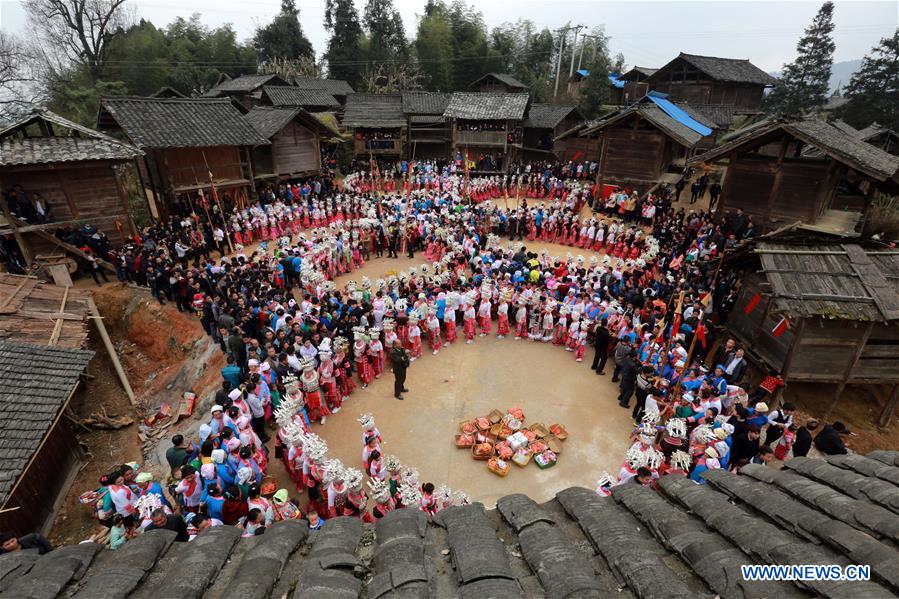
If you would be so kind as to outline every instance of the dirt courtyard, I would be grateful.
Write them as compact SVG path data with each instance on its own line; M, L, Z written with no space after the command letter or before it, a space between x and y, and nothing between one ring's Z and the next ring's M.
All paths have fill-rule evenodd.
M538 501L551 499L556 492L570 486L592 487L604 469L616 475L628 446L628 434L631 430L630 411L617 406L617 385L610 382L612 366L607 367L607 376L596 376L590 369L594 351L588 347L584 363L576 363L573 354L553 345L511 338L498 340L494 335L475 338L474 344L466 345L463 339L434 356L428 351L408 369L406 400L393 399L393 375L388 371L366 389L357 388L339 413L327 419L325 426L313 425L313 430L328 442L330 456L339 458L347 465L362 469L362 431L357 419L362 413L372 412L384 439L383 452L396 455L404 463L419 470L423 482L444 483L491 507L499 497L513 493L526 493ZM524 468L514 467L504 479L487 471L486 462L473 460L469 450L457 449L452 442L462 420L485 415L495 408L503 412L511 406L520 406L526 414L526 423L564 424L571 437L563 443L557 466L543 471L533 463ZM337 279L339 289L349 280L361 281L362 275L374 280L393 270L407 270L424 262L423 254L411 259L373 259L362 268ZM562 245L524 242L530 251L548 250L550 254L564 257L570 251L576 255L583 250ZM271 468L286 487L292 489L279 462Z

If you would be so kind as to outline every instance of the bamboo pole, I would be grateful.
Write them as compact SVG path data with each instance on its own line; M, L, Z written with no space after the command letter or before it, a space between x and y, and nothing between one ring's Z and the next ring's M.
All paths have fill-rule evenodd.
M112 362L121 383L132 405L136 407L136 398L128 380L127 376L117 355L102 318L92 297L88 297L88 306L91 313L91 317L94 321L100 334L102 340Z

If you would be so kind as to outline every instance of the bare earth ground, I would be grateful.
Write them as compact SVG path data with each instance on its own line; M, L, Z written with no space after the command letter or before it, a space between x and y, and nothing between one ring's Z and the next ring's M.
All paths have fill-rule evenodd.
M587 351L584 364L576 364L570 352L540 343L477 337L473 345L457 344L432 357L428 352L409 369L407 398L403 403L392 398L392 375L388 372L366 390L358 389L341 412L313 429L327 439L332 455L355 467L361 467L361 429L356 419L363 412L372 412L385 439L384 450L421 471L422 479L446 484L490 505L501 495L523 491L539 500L551 497L557 490L573 485L592 486L603 469L616 474L628 444L629 412L616 406L617 386L589 371L592 348ZM183 391L193 388L201 400L193 417L163 431L160 441L142 447L136 425L116 431L75 431L90 452L56 516L50 539L55 543L76 543L90 535L98 525L78 502L78 494L96 487L99 476L121 462L138 461L164 481L166 469L162 455L176 431L192 436L201 422L207 420L211 392L218 386L224 359L221 352L211 347L194 315L179 313L172 304L161 307L146 292L111 282L96 291L95 298L138 398L152 411L164 400L176 404ZM572 437L563 444L558 466L542 472L533 463L523 469L514 466L507 477L499 478L452 443L460 420L515 406L523 407L528 422L563 423ZM885 398L883 389L849 387L832 415L860 434L847 440L850 447L859 452L899 446L899 426L880 432L874 423ZM88 369L93 377L71 405L78 419L105 408L110 415L128 414L140 421L146 410L131 408L92 324L90 348L98 353ZM833 388L825 385L790 385L784 398L798 403L801 411L820 417L832 398ZM425 261L419 253L414 259L376 260L337 280L339 285L366 275L373 280L391 271L407 270ZM525 242L529 249L565 257L567 253L591 255L573 247ZM293 487L276 459L270 469L293 494ZM93 288L92 281L81 278L75 284ZM707 206L707 199L694 207Z
M616 475L626 450L631 411L617 407L617 385L610 383L611 366L604 377L593 374L588 365L594 356L589 348L584 363L576 364L573 354L553 345L510 338L497 340L494 335L476 338L471 346L459 341L434 356L429 351L408 370L406 401L393 399L393 375L387 372L365 390L358 387L340 413L330 417L324 427L315 425L313 430L327 440L331 455L354 467L361 468L362 434L357 418L363 413L372 412L385 441L384 452L396 455L403 463L418 468L422 479L465 491L475 500L491 505L500 497L511 493L526 493L540 501L550 499L556 491L574 485L591 487L604 469ZM503 479L488 471L485 462L472 460L470 451L454 448L453 439L462 420L486 415L494 408L504 412L511 406L522 406L527 422L562 423L570 433L556 466L544 471L531 464L524 468L516 467ZM376 260L337 280L338 288L350 279L360 280L363 275L375 280L390 270L404 270L421 264L424 258L404 259ZM551 254L564 256L571 247L530 242L527 247L539 251L546 247ZM290 483L282 476L282 485L291 488Z

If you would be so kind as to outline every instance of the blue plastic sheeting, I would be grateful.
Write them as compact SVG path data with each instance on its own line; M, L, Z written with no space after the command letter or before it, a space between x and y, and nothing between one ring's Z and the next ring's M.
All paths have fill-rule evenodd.
M611 74L608 77L615 88L624 88L625 82L618 79L619 75Z
M580 69L576 71L576 72L583 77L587 77L589 75L589 71L585 69Z
M647 96L650 100L660 107L666 114L678 122L684 125L703 136L711 135L712 130L698 122L686 112L667 99L667 95L654 92L650 92Z

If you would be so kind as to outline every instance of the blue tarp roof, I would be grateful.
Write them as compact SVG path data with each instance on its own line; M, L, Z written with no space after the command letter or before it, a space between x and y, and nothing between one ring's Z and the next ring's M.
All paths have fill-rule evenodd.
M583 77L585 77L589 75L589 71L585 69L580 69L576 71L576 72Z
M686 112L667 99L667 94L656 92L648 92L647 97L673 119L703 136L707 136L711 134L712 130L698 122Z
M619 80L620 74L610 74L608 77L612 84L617 88L623 88L626 83L623 81Z

